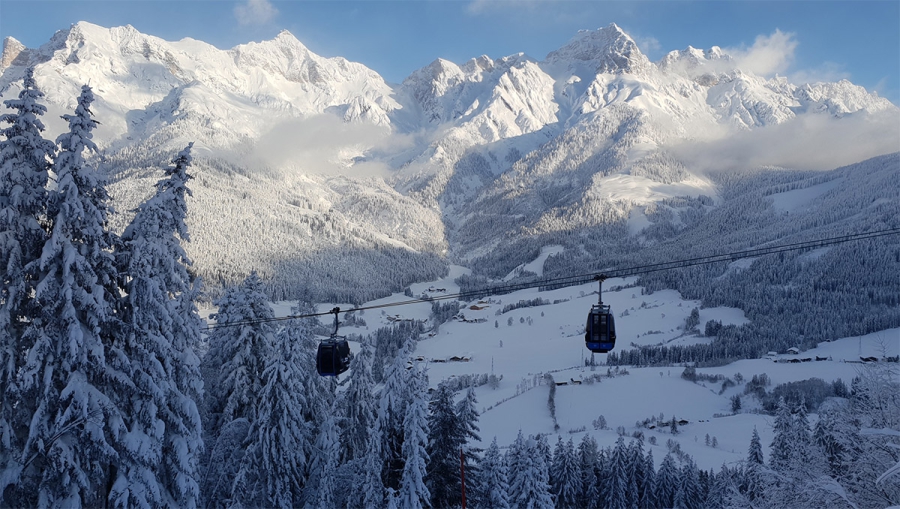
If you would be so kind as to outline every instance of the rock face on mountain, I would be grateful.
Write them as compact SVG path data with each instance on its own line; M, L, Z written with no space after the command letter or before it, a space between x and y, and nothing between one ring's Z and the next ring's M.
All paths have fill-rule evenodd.
M41 48L29 49L11 37L5 40L0 63L0 91L9 98L18 92L24 69L32 66L53 114L72 108L81 84L90 83L95 93L94 113L102 123L97 135L119 210L129 210L148 194L161 164L190 141L196 142L195 204L204 206L191 219L195 235L191 251L200 271L216 284L227 284L256 268L273 281L273 293L293 297L302 284L285 283L285 276L309 283L320 268L351 258L364 279L368 272L392 273L381 265L405 256L416 269L409 277L422 279L442 270L443 258L501 269L530 254L512 249L522 238L573 239L582 236L638 239L642 215L666 199L718 197L717 183L672 148L683 144L774 129L806 117L861 121L898 112L895 105L845 80L835 83L794 84L781 77L767 78L739 69L736 61L719 47L673 51L652 63L629 35L616 25L582 32L540 61L520 53L495 60L483 55L460 65L439 58L393 87L362 64L315 55L286 30L274 39L223 50L193 39L171 42L137 32L132 26L105 28L82 22L59 32ZM403 277L389 277L375 293L407 283ZM394 253L359 263L373 253Z

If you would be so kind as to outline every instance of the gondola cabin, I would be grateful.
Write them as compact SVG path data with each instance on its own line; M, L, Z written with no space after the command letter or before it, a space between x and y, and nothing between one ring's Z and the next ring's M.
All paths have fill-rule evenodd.
M318 347L316 358L316 365L317 371L320 376L336 376L347 371L350 365L351 355L349 344L345 338L337 335L339 326L339 316L340 308L335 307L328 314L334 314L334 331L329 339L321 341Z
M607 353L615 348L616 335L614 317L610 311L610 306L601 304L595 304L592 307L588 316L585 331L585 340L586 346L591 352L598 353Z
M331 338L321 342L318 347L316 361L317 370L319 375L324 376L336 376L347 371L350 364L350 349L347 340L340 338Z

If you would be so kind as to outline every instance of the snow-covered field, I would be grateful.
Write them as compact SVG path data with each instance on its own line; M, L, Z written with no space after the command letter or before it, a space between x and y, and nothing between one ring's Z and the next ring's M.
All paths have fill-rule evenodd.
M594 374L607 374L604 355L595 355L597 365L593 370L585 365L591 354L583 345L584 320L591 305L597 299L595 283L542 292L532 289L465 303L459 315L467 321L455 319L422 336L415 353L427 367L431 387L455 375L493 374L503 378L496 389L484 384L476 389L479 404L482 445L488 446L495 436L502 448L513 442L520 429L526 434L551 433L579 441L584 433L592 433L601 446L613 445L618 437L617 428L623 426L627 435L641 430L658 463L666 455L668 440L673 440L705 470L744 459L752 430L756 427L765 445L772 441L771 417L760 413L749 395L743 411L732 415L730 397L743 393L743 383L719 393L721 383L691 382L680 377L683 367L627 368L628 373L590 383L586 380ZM743 360L721 367L697 369L698 373L733 377L739 372L747 381L754 375L766 373L773 385L817 377L829 382L840 378L848 384L863 366L860 357L897 355L900 348L900 328L826 343L798 355L780 354L763 359ZM617 349L628 349L633 345L690 344L711 340L682 330L686 319L701 303L683 299L677 291L667 290L645 295L633 278L606 280L602 300L613 307L618 332ZM362 312L367 327L341 327L341 334L368 334L399 319L428 319L432 302L424 302ZM412 294L435 297L457 293L460 288L452 281L468 270L455 265L445 279L411 285ZM739 308L699 308L701 328L709 319L739 325L748 321ZM650 417L670 420L673 415L689 422L674 436L667 427L650 430L635 424ZM558 432L548 409L549 386L542 379L549 372L558 384L555 399ZM537 298L556 304L520 308L500 314L503 306ZM367 303L363 307L411 300L400 293ZM289 316L292 302L273 303L277 316ZM528 270L534 271L553 250L547 248ZM829 360L793 363L775 361L817 357ZM592 422L603 415L608 429L595 430ZM717 438L716 448L706 445L706 435ZM327 312L334 304L321 304L320 311Z

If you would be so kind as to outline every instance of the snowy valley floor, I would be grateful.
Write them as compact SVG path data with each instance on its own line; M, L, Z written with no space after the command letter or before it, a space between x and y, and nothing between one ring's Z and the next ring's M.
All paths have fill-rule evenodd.
M674 440L704 469L715 469L744 460L753 429L758 429L768 458L773 418L760 412L757 399L743 395L744 383L731 387L720 394L721 383L691 382L680 377L684 367L626 368L628 373L587 384L589 376L606 374L605 355L596 355L594 371L584 363L591 357L583 342L584 321L591 304L598 300L594 283L543 292L527 290L466 303L461 312L467 321L449 320L433 332L423 335L414 354L426 365L431 387L453 376L492 374L503 378L496 389L484 384L476 389L483 448L496 437L501 448L512 443L519 432L549 434L549 444L555 444L557 433L578 443L586 432L592 434L601 447L614 445L621 425L628 437L638 430L644 433L646 447L652 449L658 466L668 450L667 440ZM840 339L794 355L784 354L764 359L743 360L719 367L697 369L697 373L732 377L739 372L746 381L755 375L766 374L771 381L770 390L779 384L817 377L829 383L839 378L848 384L863 366L859 357L897 356L900 348L900 329L893 329L858 337ZM712 340L682 331L686 319L699 302L683 300L677 291L667 290L644 295L633 279L611 279L604 283L603 299L615 312L618 335L617 350L628 349L633 345L690 344ZM364 335L402 319L428 319L432 304L428 302L360 313L367 327L342 327L339 333ZM452 281L467 269L454 266L446 279L411 285L414 296L455 294L459 289ZM707 320L719 320L726 324L740 324L748 321L741 310L730 308L699 309L701 329ZM661 415L669 421L673 415L688 422L673 436L667 427L648 429L635 424ZM555 402L559 431L555 431L548 405L549 387L542 379L549 372L557 383ZM498 315L505 305L538 298L558 303L512 310ZM410 300L402 293L365 304L366 306ZM276 316L289 316L292 302L274 303ZM731 396L742 394L743 409L735 415L731 410ZM778 362L793 358L827 358L829 360L798 363ZM606 419L607 429L594 429L593 421L602 415ZM717 447L707 446L706 436L716 439ZM327 311L333 306L322 304L319 311Z

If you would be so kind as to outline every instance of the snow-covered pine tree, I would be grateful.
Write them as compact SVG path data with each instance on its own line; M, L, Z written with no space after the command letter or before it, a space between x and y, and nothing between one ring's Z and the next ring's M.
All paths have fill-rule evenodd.
M582 439L578 447L578 462L580 481L580 487L577 494L577 502L579 507L589 508L594 506L600 502L599 484L596 472L599 454L597 443L590 434L585 434Z
M628 506L627 501L628 480L627 475L627 467L628 455L623 436L619 436L615 446L612 451L609 468L610 478L609 476L608 494L605 506L614 509L624 509Z
M414 364L409 377L410 383L410 400L407 406L403 422L404 432L404 438L402 447L403 457L403 467L398 498L399 506L405 508L416 509L429 506L430 495L429 490L425 483L426 466L429 459L426 447L429 441L429 425L426 399L427 385L427 375Z
M781 472L785 471L790 467L793 431L793 419L789 405L785 401L782 396L779 400L774 423L774 436L770 448L769 462L772 469Z
M859 455L860 440L858 419L845 410L844 405L834 403L819 409L819 419L816 424L813 436L816 443L822 450L829 475L836 479L842 480L847 476L853 459Z
M647 453L644 459L645 482L641 490L639 498L640 502L639 506L645 508L656 507L655 494L656 491L655 486L656 480L655 465L652 453L652 449L648 449Z
M479 471L478 457L483 450L475 446L472 442L481 442L478 425L479 415L477 408L477 399L474 387L469 387L466 392L466 396L457 403L456 410L460 421L465 429L464 460L467 499L472 501L473 505L477 505L480 493L475 482Z
M551 489L555 501L556 507L565 509L578 507L577 497L581 480L579 474L577 459L574 444L571 438L564 445L560 436L554 451L553 461L549 473Z
M699 478L699 472L696 465L692 461L688 461L682 468L680 474L678 487L674 499L674 507L681 509L699 509L703 500L701 493L701 488Z
M823 466L817 463L821 458L814 449L814 445L812 437L812 430L808 418L806 407L805 398L802 398L795 410L793 422L793 438L792 443L793 449L792 460L797 467L808 469L818 469Z
M364 473L362 485L362 493L357 492L355 496L351 498L350 506L357 508L370 508L379 509L384 507L386 492L382 479L382 472L383 462L381 451L382 440L380 430L377 426L369 435L366 452Z
M859 453L851 463L848 475L853 481L846 483L862 507L874 507L900 505L900 484L897 473L900 468L900 374L896 363L874 363L864 367L853 381L850 407L853 418L845 420L850 437L858 437L858 449Z
M549 474L549 481L551 488L551 492L557 505L559 504L558 485L558 480L561 476L560 473L562 462L562 457L565 453L565 447L561 435L557 435L557 443L554 447L552 461L548 472Z
M495 437L480 463L477 483L480 496L480 507L487 509L510 509L508 490L509 486L506 464L500 453Z
M107 229L107 195L104 183L86 163L83 156L84 149L95 150L91 132L96 126L89 109L93 97L90 87L84 86L78 99L75 114L63 116L69 123L69 131L57 139L60 149L54 164L58 188L48 193L47 216L53 227L39 259L30 263L26 270L37 278L34 298L41 311L27 327L24 338L31 346L22 374L22 402L31 424L23 457L34 459L24 473L23 485L30 495L21 501L23 505L56 506L104 505L120 501L109 499L109 490L122 463L147 442L136 443L126 426L127 417L116 404L135 394L131 362L122 350L121 325L115 311L120 293L111 249L114 241Z
M479 419L479 414L477 410L477 398L474 387L469 387L466 392L466 396L457 404L457 414L465 429L466 435L466 440L480 441L479 428L477 424Z
M25 266L38 259L47 235L42 223L46 215L46 189L51 161L56 149L55 144L42 136L43 124L39 118L47 109L38 102L43 96L33 77L33 71L30 67L25 73L23 88L17 99L3 101L4 105L16 112L0 115L0 123L9 125L0 129L0 266L2 270L0 280L0 505L4 505L3 495L7 482L15 482L23 465L22 452L30 424L25 413L15 413L13 403L21 399L17 379L17 375L25 362L25 353L32 347L23 341L23 327L35 317L37 310L31 297L34 286L34 278L25 276Z
M372 373L373 350L368 341L363 340L360 344L359 352L351 360L349 384L347 389L343 394L342 402L343 414L345 418L342 425L342 457L344 462L365 458L371 429L375 426L376 414L375 401L373 392L374 380Z
M209 455L204 464L201 491L204 495L205 507L215 509L229 507L234 481L241 467L245 453L244 445L250 432L251 424L247 418L239 418L227 423L220 429L216 440L208 442L212 445Z
M231 503L240 502L247 506L292 507L300 504L312 439L312 424L303 416L309 395L296 389L302 384L303 373L297 358L302 345L292 342L284 332L276 336L273 352L266 360L266 365L262 375L263 388L253 401L257 408L252 413L255 417L245 442L246 453L231 490ZM319 434L320 446L337 447L335 430L329 431L323 427L324 432ZM325 471L327 459L319 461L320 473Z
M729 485L729 477L727 465L723 465L722 469L711 478L709 490L706 498L702 506L707 509L724 509L729 506L728 501L731 489Z
M453 400L454 393L447 384L440 384L432 395L428 420L428 454L429 460L426 481L431 497L431 506L436 507L445 507L457 504L460 500L461 488L460 463L460 451L466 441L466 430L457 413Z
M384 375L384 385L380 394L376 428L382 439L382 444L380 450L384 465L382 472L384 487L398 489L403 468L402 446L404 439L404 430L403 423L406 413L406 409L411 398L410 391L410 370L406 370L414 345L414 338L407 338L394 359L388 366Z
M514 480L522 475L521 471L525 468L525 464L528 451L524 435L520 429L515 440L510 445L505 455L505 462L510 483L509 492L510 503L515 505L520 491L520 487L513 487Z
M535 439L531 437L526 441L520 431L519 435L508 452L507 461L509 465L510 487L509 493L511 506L535 509L553 508L553 501L550 492L548 466L544 460L544 455Z
M754 428L748 452L748 456L743 473L743 482L741 486L741 491L747 499L751 502L759 498L763 497L766 484L764 480L764 461L762 448L760 438L755 427Z
M339 429L333 414L326 418L320 429L313 454L313 460L310 465L310 477L316 476L315 489L310 495L315 494L315 503L312 507L323 509L329 509L336 506L337 479L336 475L339 462L340 448L340 439L338 435ZM307 507L311 506L308 502Z
M240 286L228 288L223 296L214 302L219 311L210 317L216 320L216 326L209 335L209 351L203 359L202 367L208 388L206 397L210 422L207 426L213 439L219 428L234 419L247 417L252 424L256 418L257 403L263 387L262 374L270 350L275 331L271 322L266 321L274 316L259 278L254 271Z
M533 438L536 449L540 454L546 471L546 478L545 480L549 487L549 469L552 462L552 451L546 434L538 434L531 438Z
M609 498L612 475L611 460L612 448L598 449L597 461L595 470L597 479L596 490L597 497L595 502L593 508L604 507L605 501Z
M679 477L680 473L670 453L667 453L662 462L656 476L656 487L655 498L656 504L660 507L674 507L674 498L679 485Z
M155 195L138 207L134 218L123 234L117 256L124 292L121 314L125 327L125 353L132 360L137 394L121 404L128 407L128 426L137 441L141 439L151 442L141 449L155 454L134 458L132 463L119 470L120 481L113 489L126 505L160 504L165 500L179 507L195 507L199 501L198 462L203 445L198 404L203 390L195 348L200 337L201 321L192 300L195 294L195 282L188 271L191 263L180 242L189 240L186 222L188 187L191 143L179 154L165 171L166 177L157 183ZM144 486L149 482L155 483L154 487Z

